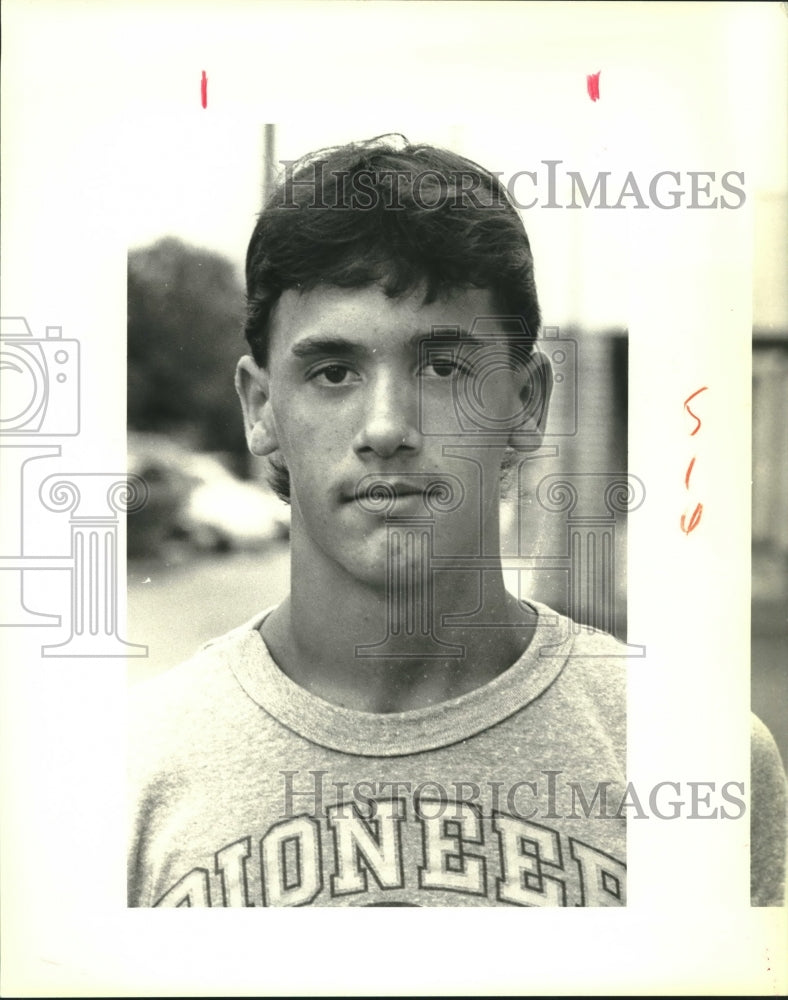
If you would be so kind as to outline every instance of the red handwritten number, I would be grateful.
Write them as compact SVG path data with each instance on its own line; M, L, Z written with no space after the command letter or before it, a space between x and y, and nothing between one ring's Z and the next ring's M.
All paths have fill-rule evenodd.
M697 416L690 408L688 404L697 396L702 392L707 391L708 387L704 386L689 396L684 403L684 407L690 415L697 421L697 425L690 434L690 436L694 436L699 431L702 424L701 420Z
M687 536L699 525L703 510L703 503L698 503L687 521L686 514L682 514L680 520L680 528ZM690 432L689 436L693 436L698 433L702 425L700 418L689 408L689 403L702 392L706 391L708 387L704 386L693 393L685 400L684 407L689 414L696 422L695 428ZM685 488L689 491L690 479L697 456L693 456L687 468L685 475Z
M695 529L700 522L703 509L703 505L699 502L689 519L689 522L685 525L685 514L681 515L680 523L681 529L687 535Z
M207 86L208 82L206 73L203 69L201 80L201 104L203 109L207 108Z

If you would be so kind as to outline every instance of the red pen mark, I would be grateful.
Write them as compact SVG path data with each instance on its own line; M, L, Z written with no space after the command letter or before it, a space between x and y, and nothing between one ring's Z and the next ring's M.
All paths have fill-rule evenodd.
M688 404L693 399L708 388L705 386L697 390L686 399L684 403L684 407L690 415L697 421L697 425L690 435L693 436L698 432L702 424L700 419L690 408Z
M598 101L600 96L599 89L599 82L601 71L593 74L587 75L587 89L588 95L593 102Z
M203 109L207 108L207 92L208 82L206 73L203 69L201 80L201 104Z
M687 536L699 525L703 509L703 505L699 501L687 522L686 513L680 516L680 528ZM690 432L689 436L694 436L700 430L702 423L699 417L690 409L689 404L695 397L709 388L705 385L690 395L684 402L684 408L696 422L695 428ZM691 476L697 457L693 456L687 467L684 480L685 488L689 490Z
M685 527L685 514L681 515L680 523L681 529L687 535L697 527L700 521L703 509L703 505L698 503L689 520L688 524Z

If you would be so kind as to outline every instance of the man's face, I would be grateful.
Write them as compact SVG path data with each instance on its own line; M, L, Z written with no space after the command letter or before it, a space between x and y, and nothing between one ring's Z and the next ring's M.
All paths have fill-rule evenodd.
M523 410L523 385L529 382L528 373L502 360L503 332L497 342L496 363L481 365L494 340L478 343L469 337L477 317L491 317L497 312L489 290L460 290L425 306L422 292L391 300L378 285L356 290L323 285L302 294L290 289L282 295L273 313L267 371L259 370L248 357L241 362L239 384L253 451L255 426L288 467L291 487L293 549L316 560L327 559L365 583L386 584L387 520L426 518L434 525L434 555L497 555L500 469L509 434ZM483 380L484 425L496 431L481 447L478 434L469 433L466 400L476 400ZM435 327L459 327L458 347L432 335Z

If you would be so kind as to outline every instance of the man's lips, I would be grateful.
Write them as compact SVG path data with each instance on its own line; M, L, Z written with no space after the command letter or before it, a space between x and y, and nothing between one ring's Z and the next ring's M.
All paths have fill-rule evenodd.
M405 474L368 473L354 481L345 481L339 492L340 501L345 505L355 503L365 511L375 514L394 512L400 500L404 501L410 498L421 499L425 514L441 514L456 510L464 499L465 489L460 479L455 474L443 473L414 472Z
M425 487L413 483L392 481L387 479L382 479L378 482L344 489L342 493L342 501L347 503L362 500L372 501L395 500L401 497L416 496L425 496Z

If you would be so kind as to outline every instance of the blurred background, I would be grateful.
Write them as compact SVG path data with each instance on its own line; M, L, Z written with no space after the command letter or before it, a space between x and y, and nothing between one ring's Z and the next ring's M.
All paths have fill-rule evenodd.
M642 52L605 60L601 100L592 107L567 100L557 50L530 53L544 88L554 87L557 99L528 106L528 131L501 127L499 119L462 126L381 114L345 122L311 120L256 127L225 120L145 122L140 141L147 148L168 151L137 171L128 194L131 206L128 293L128 387L129 469L144 476L153 489L149 507L128 520L128 633L149 645L149 659L129 662L132 682L190 656L200 643L283 598L288 589L288 509L273 497L246 452L232 382L235 361L246 350L240 333L243 305L242 268L248 238L279 161L296 159L309 150L392 131L451 148L508 177L520 170L544 171L541 161L552 158L592 179L598 170L653 172L657 169L741 169L745 164L713 160L714 136L731 129L754 151L770 150L746 163L748 204L754 219L753 326L752 706L772 730L788 760L788 711L785 704L788 638L788 429L784 415L788 391L788 131L773 126L788 119L785 51L763 20L743 21L738 9L735 39L757 45L762 57L757 71L702 116L686 105L685 94L700 87L696 62L678 57L662 83L666 107L660 121L633 118L613 86L616 73L640 73ZM505 552L556 555L566 550L566 515L550 515L534 501L534 487L542 476L567 470L613 474L627 472L627 346L629 213L536 211L523 212L533 251L545 325L576 346L577 365L555 397L556 455L528 464L523 501L505 511ZM615 518L615 620L600 623L601 609L586 602L584 618L626 636L626 520ZM566 611L571 598L567 573L560 569L517 573L511 587ZM660 160L660 142L680 128L697 144L698 160L677 165ZM692 48L692 30L682 39L667 34L661 42ZM576 405L577 434L561 431Z

